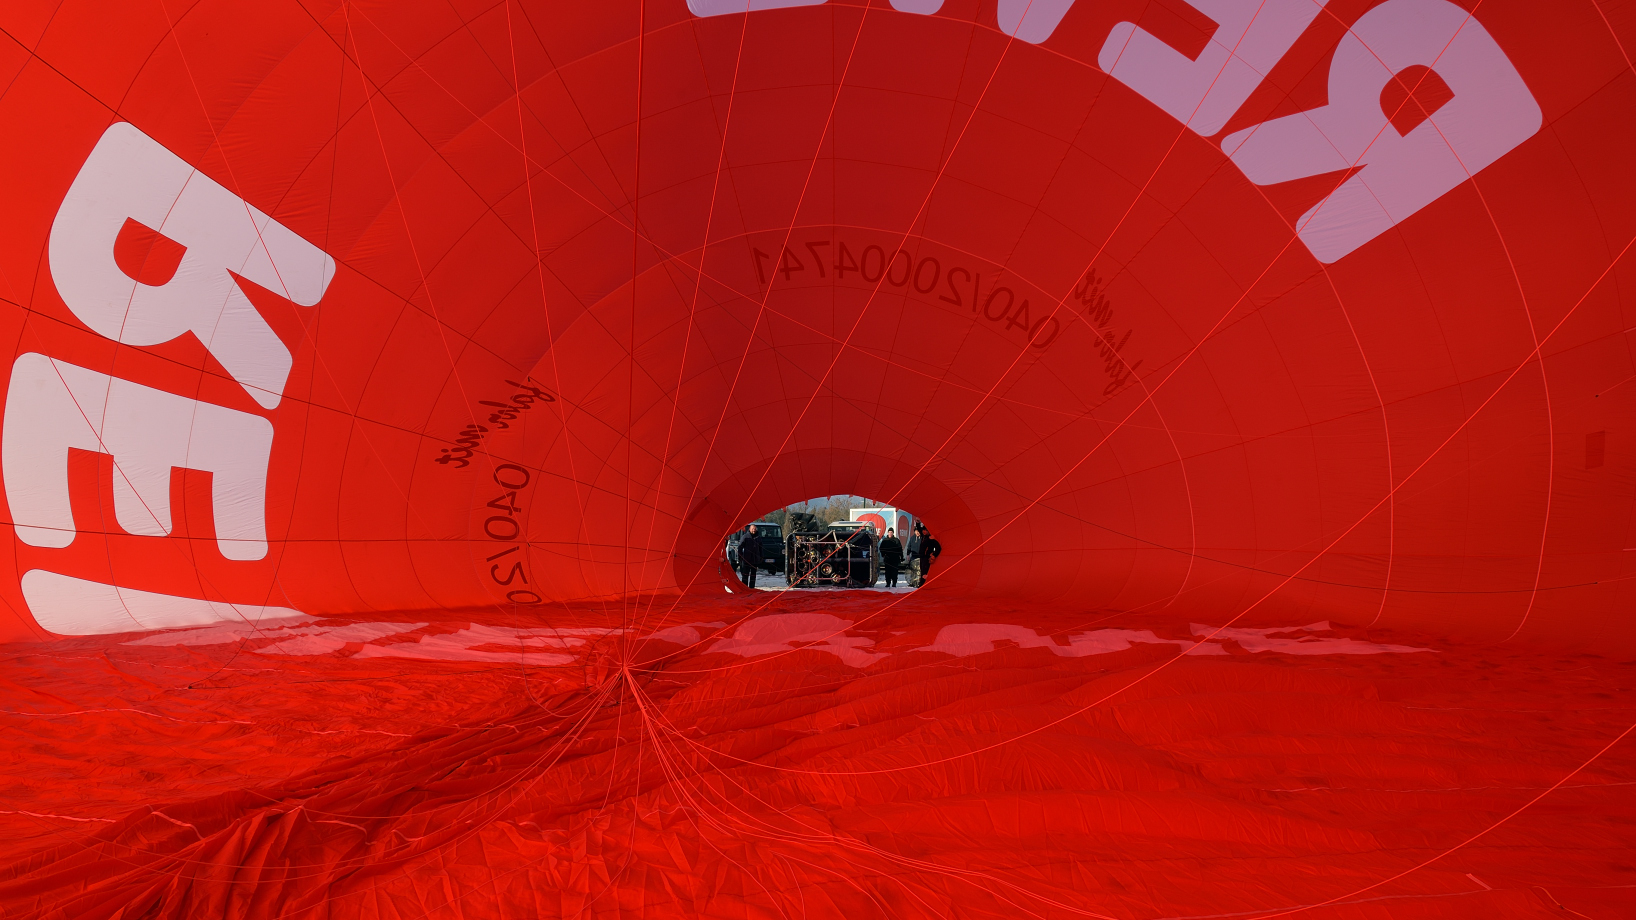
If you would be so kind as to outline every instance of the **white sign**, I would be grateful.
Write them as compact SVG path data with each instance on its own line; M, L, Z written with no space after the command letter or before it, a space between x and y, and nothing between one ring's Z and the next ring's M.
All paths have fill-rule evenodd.
M906 535L913 529L913 517L907 513L891 507L868 507L851 509L850 520L871 523L877 537L884 536L886 528L894 528L899 539L907 539Z

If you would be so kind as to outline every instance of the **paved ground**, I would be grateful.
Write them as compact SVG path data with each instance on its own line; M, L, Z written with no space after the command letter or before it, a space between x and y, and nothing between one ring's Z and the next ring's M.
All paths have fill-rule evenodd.
M831 586L802 588L803 591L871 591L879 593L908 593L915 589L907 588L907 576L905 572L899 576L897 588L884 588L884 578L878 579L874 587L859 589L840 588ZM769 575L764 572L758 573L756 589L764 591L785 591L790 590L784 573Z

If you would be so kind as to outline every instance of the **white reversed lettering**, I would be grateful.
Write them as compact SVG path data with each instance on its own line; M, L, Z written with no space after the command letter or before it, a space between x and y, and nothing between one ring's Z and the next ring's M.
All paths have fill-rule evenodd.
M688 8L695 16L704 17L744 13L756 11L823 4L826 0L687 0Z
M279 404L292 362L290 353L239 288L229 270L302 306L317 304L334 274L334 262L329 256L198 171L127 122L109 127L79 172L57 214L50 235L49 257L53 281L68 307L93 330L116 341L139 346L163 343L191 331L261 406L271 408ZM163 285L145 285L126 275L114 260L114 243L129 218L187 248L173 277Z
M22 592L32 614L42 628L60 635L93 635L235 623L252 630L258 623L305 616L293 608L219 602L136 590L34 569L22 576Z
M1033 44L1038 44L1047 40L1072 6L1075 0L999 0L997 11L998 26L1003 33Z
M1098 62L1102 69L1204 137L1217 133L1323 8L1327 0L1190 0L1190 4L1217 24L1199 57L1191 59L1129 21L1116 24L1100 50Z
M1328 106L1273 120L1228 136L1222 147L1252 182L1264 185L1355 167L1364 167L1300 219L1297 229L1301 239L1321 262L1336 261L1434 201L1532 136L1542 124L1541 110L1519 74L1486 30L1466 11L1445 0L1390 0L1364 15L1338 45L1329 74ZM1395 75L1415 66L1431 69L1453 94L1447 102L1405 134L1399 134L1382 105L1383 92Z
M114 456L113 493L117 523L130 534L163 536L172 532L170 473L174 467L212 472L212 506L219 550L229 560L256 560L266 556L265 509L266 480L273 434L272 424L262 417L157 390L30 352L16 359L6 403L0 460L7 498L18 538L31 546L68 547L76 535L68 487L67 452L70 447Z

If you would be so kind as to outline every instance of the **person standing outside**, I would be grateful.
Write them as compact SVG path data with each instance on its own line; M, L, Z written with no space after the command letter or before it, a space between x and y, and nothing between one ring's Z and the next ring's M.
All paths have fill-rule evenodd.
M738 546L738 561L740 568L741 579L748 588L755 589L757 570L763 563L763 550L756 526L752 523Z
M924 526L922 522L917 521L913 526L906 549L907 567L908 571L907 582L910 587L918 587L920 583L919 551L922 532Z
M894 528L888 528L884 537L879 544L878 549L885 578L885 587L894 589L897 585L898 570L903 558L903 546L900 540L896 537Z
M919 545L920 580L923 586L929 577L929 573L933 562L941 554L941 545L933 536L929 529L923 529Z

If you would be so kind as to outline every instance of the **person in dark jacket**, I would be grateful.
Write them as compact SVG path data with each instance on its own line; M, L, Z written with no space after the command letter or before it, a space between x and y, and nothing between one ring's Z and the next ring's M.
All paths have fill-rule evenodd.
M903 558L903 547L901 541L896 537L894 528L888 528L885 536L879 544L878 549L885 578L885 587L892 588L897 587L898 570Z
M755 588L757 571L763 563L763 550L756 526L752 524L738 546L738 561L741 573L741 579L748 588Z
M921 583L919 556L920 547L924 526L922 522L916 521L913 527L906 547L907 565L907 582L910 588L920 587Z
M923 585L929 577L929 572L933 562L941 554L941 545L933 536L929 529L923 529L919 546L920 578Z

